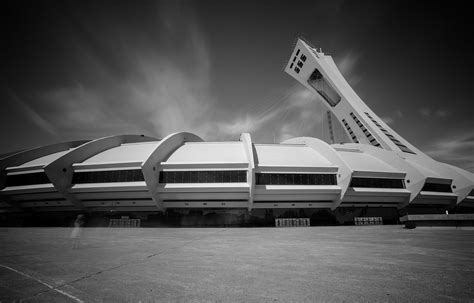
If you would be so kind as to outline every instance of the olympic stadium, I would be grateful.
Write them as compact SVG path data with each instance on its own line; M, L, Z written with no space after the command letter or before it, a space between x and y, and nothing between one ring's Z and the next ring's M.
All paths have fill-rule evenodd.
M277 144L260 144L252 140L251 134L243 133L236 141L206 142L196 134L188 132L174 133L162 138L125 134L84 141L64 142L2 155L0 161L0 212L2 217L13 220L37 218L51 222L74 217L79 213L87 213L90 218L110 218L125 215L151 221L202 217L220 215L232 218L233 222L270 222L279 217L311 217L311 224L352 224L356 216L381 216L385 222L396 222L403 214L417 214L472 213L474 205L474 174L454 166L434 160L401 137L363 102L344 78L331 57L299 37L284 71L321 99L327 110L329 129L339 123L350 141L343 143L327 142L311 137L296 137Z

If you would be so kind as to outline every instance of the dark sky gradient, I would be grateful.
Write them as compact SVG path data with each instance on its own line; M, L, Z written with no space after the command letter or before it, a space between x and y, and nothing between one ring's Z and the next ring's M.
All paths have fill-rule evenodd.
M141 133L161 138L175 131L192 131L207 140L237 140L240 132L251 132L255 142L278 142L287 138L302 135L328 138L323 105L283 71L296 37L300 35L333 56L342 72L362 99L403 137L436 159L474 171L473 69L474 65L473 17L467 2L357 1L123 1L44 1L9 1L2 8L1 124L1 153L63 141L126 133ZM345 138L340 132L335 138L341 142Z

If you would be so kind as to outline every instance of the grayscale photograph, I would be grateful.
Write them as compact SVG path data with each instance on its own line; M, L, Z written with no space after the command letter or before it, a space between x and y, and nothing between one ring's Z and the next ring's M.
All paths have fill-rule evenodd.
M1 9L2 37L0 79L0 302L474 302L474 18L469 3L463 1L237 0L5 0Z

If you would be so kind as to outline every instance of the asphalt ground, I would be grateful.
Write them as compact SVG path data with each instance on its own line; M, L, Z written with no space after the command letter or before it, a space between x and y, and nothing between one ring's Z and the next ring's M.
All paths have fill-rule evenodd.
M401 226L341 226L337 227L276 228L175 228L125 229L85 228L80 249L71 249L70 228L0 228L0 301L47 302L296 302L474 302L474 229L428 228L405 229Z

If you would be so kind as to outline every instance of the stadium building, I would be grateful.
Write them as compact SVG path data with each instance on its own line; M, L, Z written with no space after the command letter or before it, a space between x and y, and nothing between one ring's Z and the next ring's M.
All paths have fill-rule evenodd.
M331 124L340 123L351 143L330 144L313 137L298 137L276 144L260 144L253 142L250 134L242 133L238 141L220 142L205 142L196 134L181 132L160 139L139 135L119 135L92 140L60 143L4 155L0 160L0 208L3 218L39 218L56 221L60 218L72 218L78 213L86 213L90 218L97 217L108 218L125 214L151 221L178 218L181 223L206 222L198 218L221 216L230 224L237 222L270 222L279 217L312 217L312 224L338 223L345 224L353 222L355 215L382 216L386 222L396 222L401 214L430 214L450 212L472 212L474 205L474 174L459 168L432 159L400 136L363 102L345 80L331 57L316 49L302 39L298 39L285 71L319 97L327 108L331 131Z

